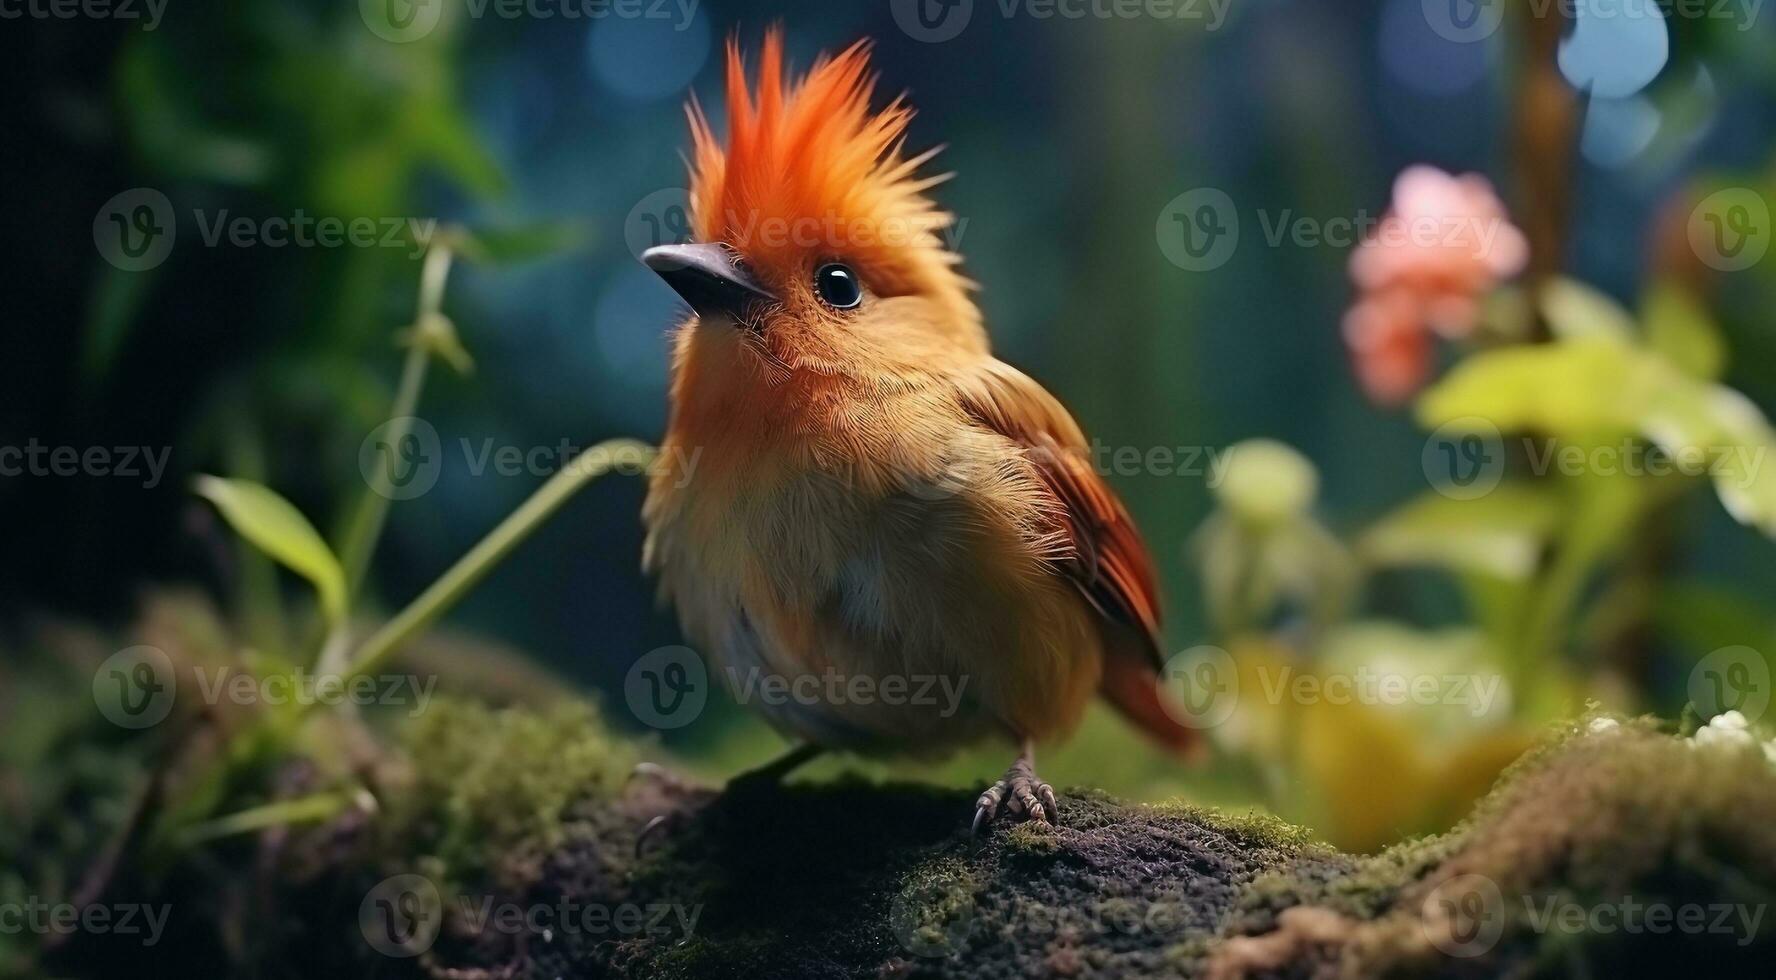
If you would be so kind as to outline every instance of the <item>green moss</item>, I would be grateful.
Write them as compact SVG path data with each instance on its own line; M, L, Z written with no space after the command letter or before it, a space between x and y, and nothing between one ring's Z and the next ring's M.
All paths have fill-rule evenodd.
M913 871L891 903L889 927L904 947L920 955L945 955L960 948L973 928L979 884L967 865L956 858L939 858L928 862Z
M1776 770L1757 747L1704 746L1663 733L1652 722L1625 722L1591 733L1588 722L1564 729L1510 770L1468 819L1448 834L1406 843L1353 863L1343 874L1327 875L1292 869L1260 878L1244 894L1231 931L1263 938L1234 941L1222 950L1223 967L1246 956L1257 962L1279 949L1334 962L1348 975L1432 975L1449 966L1450 919L1437 920L1441 897L1474 898L1503 930L1471 955L1488 970L1521 969L1553 957L1557 969L1580 969L1598 976L1646 970L1648 932L1619 928L1565 934L1536 919L1535 911L1575 905L1588 909L1632 903L1678 908L1727 902L1768 903L1776 891ZM1658 947L1659 956L1768 956L1771 926L1754 935L1693 934ZM1289 941L1283 911L1300 906L1316 907L1345 918L1348 926L1340 942Z
M631 751L610 737L593 707L568 701L542 710L492 709L471 702L441 699L399 731L399 744L409 764L408 783L389 795L385 838L394 857L436 857L451 877L493 867L509 856L557 847L563 839L563 819L575 803L611 798L634 764Z
M1006 835L1005 846L1013 852L1037 856L1054 854L1060 849L1060 842L1057 832L1050 825L1031 822L1014 826Z
M1324 847L1307 828L1294 825L1264 811L1255 809L1231 813L1179 799L1144 804L1141 809L1159 817L1190 821L1221 833L1245 845L1295 854Z
M772 946L771 939L761 936L727 936L716 942L700 936L693 936L650 959L644 975L655 980L696 980L734 970L736 963L766 963Z

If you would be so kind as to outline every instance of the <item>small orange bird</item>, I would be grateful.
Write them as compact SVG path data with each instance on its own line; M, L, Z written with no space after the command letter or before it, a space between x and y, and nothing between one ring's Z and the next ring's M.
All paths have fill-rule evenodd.
M1195 746L1194 731L1175 720L1159 692L1160 642L1154 567L1126 509L1090 464L1085 436L1063 405L1035 381L994 357L968 282L939 236L953 221L926 194L947 177L918 174L934 153L902 154L911 109L900 98L874 113L867 45L859 43L786 85L780 31L766 36L755 92L736 44L728 45L726 146L691 103L693 244L658 246L642 257L695 311L677 334L665 459L701 459L693 480L662 472L652 483L644 511L648 532L644 561L678 611L687 636L709 653L741 700L756 700L774 726L802 744L759 773L775 778L825 749L902 754L936 753L997 734L1021 747L1015 765L976 801L974 828L1001 813L1044 822L1058 811L1054 791L1033 772L1033 742L1071 732L1094 693L1101 693L1144 731L1181 753Z

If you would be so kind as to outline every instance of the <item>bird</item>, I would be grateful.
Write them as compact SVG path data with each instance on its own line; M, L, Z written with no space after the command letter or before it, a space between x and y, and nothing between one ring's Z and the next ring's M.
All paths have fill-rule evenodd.
M974 800L972 830L1006 819L1052 823L1061 809L1054 788L1035 772L1035 745L1069 735L1097 694L1180 759L1200 757L1199 734L1161 689L1163 662L1156 567L1127 509L1094 466L1085 433L1055 394L993 354L976 290L944 236L957 221L930 193L953 175L924 172L941 147L914 154L905 149L912 110L905 94L873 109L877 80L867 39L814 62L803 76L787 78L781 26L765 32L753 81L737 38L726 45L726 140L693 96L686 108L690 128L688 234L640 255L691 309L673 336L668 418L661 459L698 460L693 474L659 467L646 490L643 563L689 639L720 669L731 694L760 710L796 747L752 775L775 781L824 751L930 759L991 738L1017 749L1011 767Z

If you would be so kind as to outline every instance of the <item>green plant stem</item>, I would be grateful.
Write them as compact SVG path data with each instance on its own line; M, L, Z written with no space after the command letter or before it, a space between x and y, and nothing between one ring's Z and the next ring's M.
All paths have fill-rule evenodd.
M1536 599L1532 600L1522 641L1518 646L1511 683L1522 699L1528 700L1543 675L1544 663L1561 657L1566 635L1594 563L1594 556L1587 551L1568 546L1559 549L1538 584Z
M591 481L614 468L629 466L640 472L653 458L656 450L642 442L617 438L592 447L554 476L411 603L364 642L353 659L346 680L374 672L398 648L445 613L515 547L533 533L570 498Z
M416 412L434 350L424 335L429 323L439 316L454 252L443 239L428 249L422 268L415 321L407 340L408 348L399 385L389 415L388 445L399 445L411 434L413 417ZM327 633L316 660L318 671L324 674L340 673L345 667L351 639L349 609L362 585L386 522L391 499L368 482L339 551L345 575L348 614ZM379 455L378 463L383 469L382 477L389 480L392 461Z
M389 443L397 445L410 434L412 417L416 411L427 375L432 353L421 335L429 318L439 314L453 254L447 244L436 244L427 252L422 272L417 314L396 396L388 416L393 426L388 434ZM340 552L345 570L348 597L354 597L361 586L385 523L391 499L368 485ZM385 471L391 464L385 460L379 460Z

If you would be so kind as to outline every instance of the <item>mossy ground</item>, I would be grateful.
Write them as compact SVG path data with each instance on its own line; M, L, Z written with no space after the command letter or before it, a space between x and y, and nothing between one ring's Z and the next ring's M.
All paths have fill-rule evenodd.
M1212 976L1558 976L1605 977L1686 975L1704 962L1719 976L1770 963L1776 931L1768 913L1776 892L1776 771L1759 746L1699 745L1632 722L1581 735L1576 728L1516 764L1469 818L1448 834L1400 845L1331 877L1286 872L1265 877L1247 893L1232 924L1233 941L1219 944L1204 969Z
M1623 903L1767 908L1776 895L1776 770L1756 747L1701 746L1633 722L1591 734L1577 726L1523 760L1457 830L1366 857L1339 854L1270 816L1226 814L1184 802L1129 806L1085 788L1065 791L1058 827L999 825L977 840L967 833L972 792L844 777L716 791L654 768L632 775L635 749L611 737L585 705L500 709L452 700L386 734L365 772L378 803L325 824L221 841L157 880L128 868L108 896L170 902L175 912L165 944L149 950L116 943L70 943L50 964L63 975L192 975L437 977L451 980L904 977L1666 976L1693 965L1767 962L1776 928L1769 915L1725 933L1550 927L1535 920L1548 903L1594 908ZM439 891L439 932L410 958L381 953L364 918L388 878L420 874ZM544 917L501 922L482 918L491 907ZM1470 927L1491 922L1497 931L1474 946ZM304 778L298 765L284 778L299 792Z
M630 780L618 793L591 793L568 811L559 840L521 896L522 901L671 910L671 928L558 932L520 942L459 935L419 962L434 973L478 967L502 976L683 978L830 977L1652 976L1707 955L1712 963L1751 962L1769 955L1773 927L1763 921L1728 932L1549 926L1535 916L1557 905L1766 906L1776 892L1776 774L1760 751L1699 747L1644 725L1628 724L1597 734L1565 733L1525 759L1460 828L1368 857L1342 855L1313 842L1304 831L1262 815L1229 815L1181 802L1130 807L1086 789L1068 791L1058 827L1001 825L977 840L965 832L972 794L909 784L880 785L852 779L713 792L657 771ZM1463 922L1474 881L1486 883L1479 922ZM643 843L640 828L658 814L669 818Z

